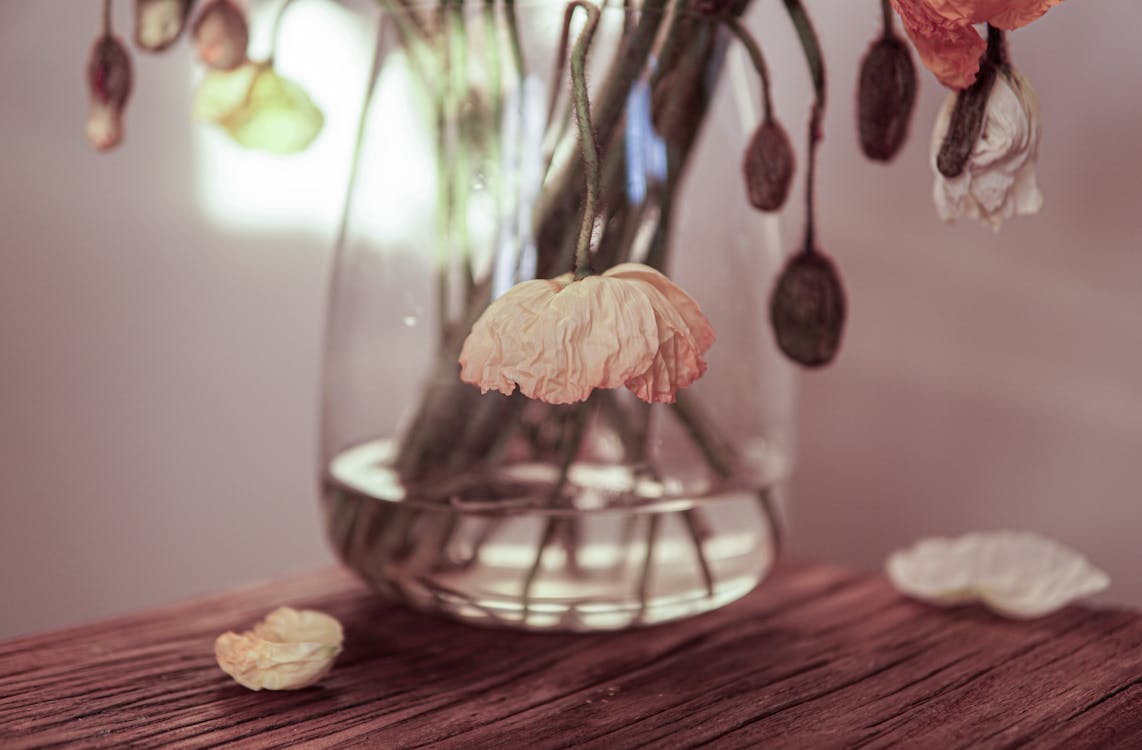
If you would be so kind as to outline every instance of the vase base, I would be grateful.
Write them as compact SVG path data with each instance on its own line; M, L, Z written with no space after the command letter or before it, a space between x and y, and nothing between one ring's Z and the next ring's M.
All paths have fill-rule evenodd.
M421 610L485 626L547 631L593 632L659 624L695 615L726 605L749 592L768 574L780 541L776 509L780 485L725 488L695 496L640 493L636 482L607 502L599 503L599 482L614 483L621 467L580 465L570 474L578 480L571 492L586 501L578 506L555 508L510 501L426 503L397 499L383 489L392 478L364 475L386 473L382 463L364 459L377 457L376 443L371 450L342 458L325 489L325 506L331 539L338 555L368 583L386 595Z

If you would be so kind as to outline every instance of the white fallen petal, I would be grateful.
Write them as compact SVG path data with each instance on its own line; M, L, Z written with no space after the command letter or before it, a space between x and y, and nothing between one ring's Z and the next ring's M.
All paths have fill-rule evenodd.
M215 655L220 668L245 687L254 690L280 690L299 689L314 684L328 672L342 647L343 633L340 623L332 617L313 610L299 610L283 607L272 612L251 630L241 634L230 632L220 635L215 641Z
M943 606L978 601L998 613L1012 618L1029 619L1049 614L1080 598L1106 590L1110 578L1078 552L1055 541L1031 532L998 531L973 533L955 538L927 538L906 549L893 552L886 561L886 572L899 591L915 598Z

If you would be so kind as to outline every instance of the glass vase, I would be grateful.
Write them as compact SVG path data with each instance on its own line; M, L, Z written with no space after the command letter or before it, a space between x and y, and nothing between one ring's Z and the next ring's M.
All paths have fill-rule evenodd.
M602 196L591 243L595 272L628 260L659 267L698 301L717 333L706 374L670 404L644 404L626 389L596 390L584 403L558 406L481 390L459 380L459 348L482 310L516 282L568 272L582 216L585 178L571 105L563 32L563 3L524 5L498 3L392 6L384 12L345 218L332 269L324 378L321 474L328 535L339 557L378 591L413 607L484 625L543 630L595 631L664 622L714 609L745 595L765 577L781 546L781 495L791 467L792 371L777 352L768 323L768 294L782 261L775 220L751 209L741 177L742 152L758 120L755 81L717 22L693 13L666 14L651 2L633 11L605 10L587 59L592 118L601 149ZM582 22L574 18L568 39L573 42Z

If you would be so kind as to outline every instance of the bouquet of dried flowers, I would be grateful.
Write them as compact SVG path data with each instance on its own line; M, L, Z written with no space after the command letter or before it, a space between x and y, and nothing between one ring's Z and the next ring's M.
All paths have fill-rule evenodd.
M796 166L795 149L770 100L770 73L762 49L741 20L753 0L624 0L620 43L602 82L589 87L585 70L603 5L585 0L553 3L564 15L546 113L545 162L528 229L528 253L517 253L515 262L477 277L470 264L446 262L472 251L463 221L473 157L485 148L529 71L514 0L441 0L432 4L379 0L436 120L439 205L439 339L436 372L416 405L391 463L403 482L423 497L446 497L449 477L488 469L523 453L560 467L544 501L549 506L573 505L566 479L590 424L605 426L622 444L626 464L651 477L659 472L647 456L647 413L653 404L667 404L716 478L730 482L738 470L734 448L684 389L703 376L715 333L698 302L669 278L671 209L710 103L710 85L730 45L741 45L758 76L763 114L742 155L742 189L757 211L774 212L785 206ZM862 150L873 161L892 161L907 138L917 92L910 47L894 30L897 13L921 60L952 92L936 124L934 137L935 201L941 218L968 216L998 227L1004 218L1036 212L1043 202L1034 174L1040 131L1038 102L1029 82L1011 66L1003 32L1032 22L1059 0L881 0L882 30L860 63L856 118ZM273 58L249 60L246 14L234 0L135 0L135 44L143 52L160 52L178 40L185 27L206 71L194 100L195 117L219 126L240 146L285 154L306 148L322 130L324 116L301 87L276 72ZM804 236L769 291L770 319L780 351L806 368L827 365L839 354L846 315L845 295L837 266L818 244L814 191L827 88L822 48L803 0L782 0L805 57L814 97L807 119ZM130 54L111 28L110 0L103 0L103 23L87 64L91 106L86 132L93 146L104 151L120 144L132 83ZM623 200L623 138L634 105L645 107L665 164L652 201ZM546 549L559 536L574 540L573 520L554 516L547 523L525 586L524 600ZM692 508L683 513L704 571L701 513ZM615 397L621 387L638 397L633 404ZM762 507L776 529L772 509L763 495ZM292 0L282 0L275 24L275 28ZM986 41L973 26L987 23Z

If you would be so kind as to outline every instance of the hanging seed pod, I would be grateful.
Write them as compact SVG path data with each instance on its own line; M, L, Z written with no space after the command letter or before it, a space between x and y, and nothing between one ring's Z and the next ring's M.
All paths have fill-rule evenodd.
M819 367L830 363L839 351L846 314L845 295L838 271L832 261L818 250L808 248L790 259L775 285L771 298L771 320L779 347L789 358L806 367Z
M743 160L743 170L750 203L759 210L769 212L779 210L786 201L795 168L795 156L789 137L779 123L774 120L767 120L760 125L749 142Z
M141 49L148 52L160 52L170 47L180 36L184 28L194 0L135 0L135 44Z
M917 84L916 74L908 46L892 32L888 32L871 45L862 62L858 91L858 127L862 150L869 159L886 162L894 158L907 138L911 116L914 109Z
M114 37L104 33L93 45L87 65L87 79L90 96L90 107L86 127L86 138L99 151L111 150L121 142L123 134L122 116L132 88L132 70L129 56L123 45Z
M243 11L231 0L211 0L198 16L192 30L193 42L200 60L211 68L222 70L232 70L247 60L248 26Z

